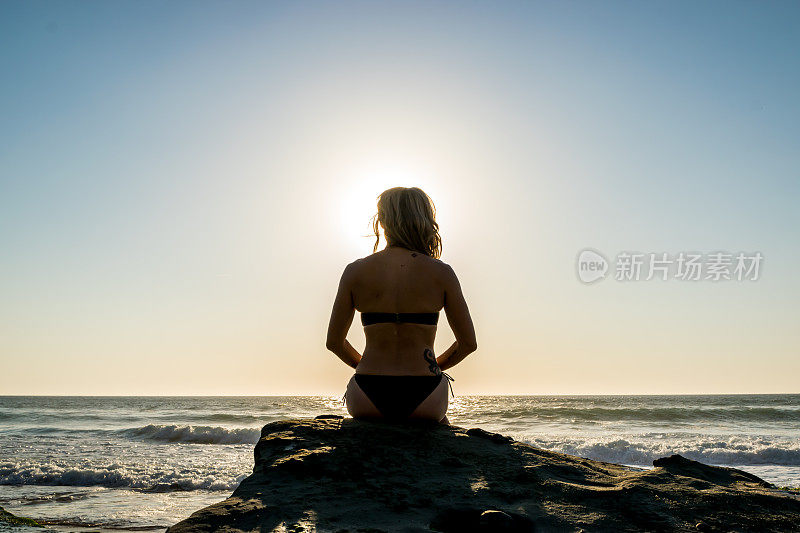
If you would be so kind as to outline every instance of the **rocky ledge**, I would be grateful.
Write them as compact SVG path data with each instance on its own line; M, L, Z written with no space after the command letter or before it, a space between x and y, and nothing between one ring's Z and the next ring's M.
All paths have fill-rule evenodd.
M4 508L0 507L0 531L12 528L17 528L21 526L36 527L44 527L34 520L27 518L17 516L5 510Z
M465 532L544 531L788 531L800 529L800 498L795 494L778 490L758 477L739 470L710 466L675 455L654 461L654 470L640 470L542 450L484 430L444 426L393 425L328 416L310 420L288 420L266 424L256 447L254 473L244 480L228 499L201 510L167 530L171 533L223 531L326 531L339 532L416 531Z

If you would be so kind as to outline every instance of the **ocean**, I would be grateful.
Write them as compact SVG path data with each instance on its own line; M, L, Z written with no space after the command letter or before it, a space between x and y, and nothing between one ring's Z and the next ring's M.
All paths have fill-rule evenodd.
M224 499L253 468L253 448L265 423L281 419L311 417L321 414L348 414L338 397L0 397L0 506L15 514L45 521L56 529L161 530L205 506ZM653 459L677 453L702 462L743 469L779 486L800 487L800 394L783 395L619 396L462 396L452 399L448 414L451 424L499 432L544 449L643 468L651 467Z

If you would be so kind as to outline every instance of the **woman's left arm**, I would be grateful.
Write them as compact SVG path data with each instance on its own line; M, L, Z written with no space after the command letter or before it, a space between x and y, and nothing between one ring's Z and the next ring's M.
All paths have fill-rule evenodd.
M362 357L355 348L345 339L352 322L355 310L352 294L353 266L352 263L345 268L342 275L330 318L327 336L326 347L335 354L350 367L356 368Z

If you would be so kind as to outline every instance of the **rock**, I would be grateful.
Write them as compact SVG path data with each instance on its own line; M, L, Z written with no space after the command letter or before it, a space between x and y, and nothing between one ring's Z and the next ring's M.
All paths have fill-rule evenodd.
M428 529L445 533L527 533L535 531L533 522L526 517L515 513L492 510L483 511L473 508L452 508L442 510L433 517Z
M469 466L457 457L446 457L439 461L442 466L450 468L457 468Z
M730 468L710 466L699 462L687 459L676 454L669 457L660 458L653 461L653 465L664 469L673 474L702 480L714 483L730 484L738 482L750 483L754 483L767 488L772 488L773 485L756 476L740 470Z
M495 531L511 531L514 527L514 520L512 516L502 511L494 510L487 510L480 514L478 522L480 528Z
M639 470L538 449L505 436L475 428L468 430L447 425L393 424L329 417L274 422L264 426L254 452L255 468L228 499L201 510L169 529L170 533L225 531L393 531L487 532L584 531L788 531L800 524L800 499L795 495L777 490L756 476L733 469L709 466L677 456L656 460L654 470Z
M513 442L513 438L496 433L489 432L480 428L472 428L466 431L468 435L483 438L499 444L507 444Z
M21 526L40 528L44 527L36 521L32 519L17 516L0 507L0 529L5 529L4 525L16 529Z

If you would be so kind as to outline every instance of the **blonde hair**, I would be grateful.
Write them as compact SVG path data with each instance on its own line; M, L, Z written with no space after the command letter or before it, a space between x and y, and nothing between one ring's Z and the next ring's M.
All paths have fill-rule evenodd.
M380 194L377 203L377 212L373 219L373 227L376 238L373 253L377 250L380 238L379 227L383 227L386 240L389 246L399 246L439 259L442 247L438 224L435 219L435 207L430 197L418 187L396 187L387 190Z

